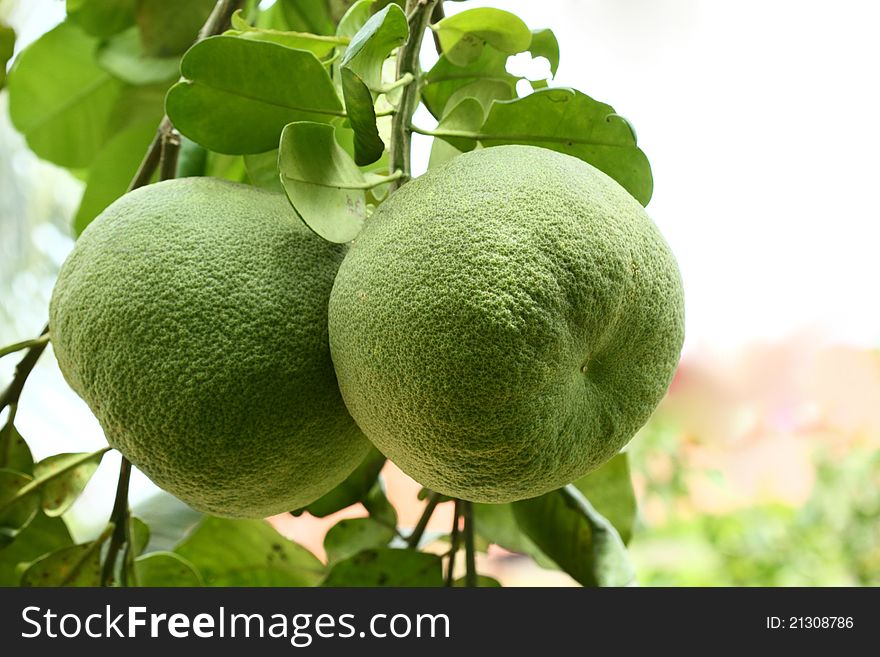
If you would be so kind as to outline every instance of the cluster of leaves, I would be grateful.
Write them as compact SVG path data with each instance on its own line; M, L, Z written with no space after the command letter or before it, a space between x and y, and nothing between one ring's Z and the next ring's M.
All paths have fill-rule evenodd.
M8 81L11 119L37 155L73 171L88 183L73 225L77 234L108 204L125 192L164 111L186 139L177 175L212 175L286 191L295 209L311 228L332 241L349 242L361 228L371 206L380 202L396 172L387 170L391 115L405 87L411 85L438 122L431 167L472 148L514 143L536 144L584 159L616 179L645 205L651 199L651 169L629 123L608 106L574 89L548 87L549 80L532 80L533 94L517 98L517 77L506 71L508 57L523 52L546 58L554 75L559 65L559 46L551 29L530 30L518 17L499 9L481 8L462 11L431 25L444 54L417 80L396 77L394 53L409 38L410 26L399 4L370 1L334 2L323 0L280 0L263 12L252 0L232 18L232 29L190 46L215 3L211 0L177 3L166 0L68 0L68 18L23 51L15 62ZM0 55L11 55L11 32L0 28Z
M37 155L68 169L87 183L73 226L78 235L96 215L128 189L164 116L183 136L176 176L211 175L285 192L294 210L310 228L329 241L348 242L357 235L373 208L410 176L408 161L400 162L393 148L415 131L434 136L430 166L435 167L465 151L505 144L533 144L575 156L606 172L645 205L652 195L652 171L629 123L609 106L573 89L551 87L551 79L529 80L532 93L519 97L520 79L507 71L508 58L524 51L547 60L554 76L559 65L559 46L551 29L532 30L512 13L492 8L465 9L445 18L438 0L406 3L377 0L279 0L265 10L254 0L217 3L238 8L224 34L198 38L215 5L214 0L67 0L67 19L21 52L7 79L11 120ZM302 511L322 517L359 503L369 516L341 521L326 534L327 565L262 522L205 519L173 549L148 551L149 531L145 522L121 513L96 540L74 546L61 517L94 471L104 453L56 455L35 465L14 424L14 404L0 439L0 563L1 583L84 585L112 582L133 585L437 585L450 580L460 543L457 523L444 556L423 550L423 525L404 537L381 485L382 456L373 452L346 482ZM535 499L504 505L464 505L468 553L495 544L565 571L583 585L628 585L634 580L624 546L631 533L635 505L624 455L580 481ZM418 14L429 17L440 57L429 71L420 71L417 54L423 25ZM420 101L437 120L436 130L411 126L412 113ZM0 25L0 58L9 59L13 34ZM407 47L415 64L408 71L399 66ZM429 492L426 519L440 499ZM119 560L113 547L121 535L124 549Z
M261 520L234 520L203 516L160 495L158 504L147 502L142 514L152 522L133 516L126 517L127 548L119 562L112 564L114 581L126 586L397 586L463 586L464 577L453 580L449 571L444 575L444 558L449 563L464 546L450 546L446 534L404 536L398 524L396 511L385 495L380 472L386 460L375 450L343 484L296 514L307 512L320 518L357 504L366 509L368 516L339 520L325 535L326 564L303 547L279 534L269 523ZM503 505L473 504L476 552L487 552L490 543L534 559L540 566L564 570L584 586L623 586L635 581L624 547L632 533L635 505L626 455L621 455L571 486L534 499ZM114 528L111 522L96 539L75 545L61 515L70 507L97 469L107 448L88 454L58 454L33 465L27 445L8 422L0 447L5 459L0 470L0 586L98 586L106 581L108 543ZM480 575L479 586L499 586L494 579Z

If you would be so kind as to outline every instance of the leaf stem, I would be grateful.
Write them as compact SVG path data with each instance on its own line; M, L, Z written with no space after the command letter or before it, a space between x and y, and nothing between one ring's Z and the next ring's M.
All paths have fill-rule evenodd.
M131 467L130 462L122 456L114 506L111 512L109 523L114 528L102 570L101 581L102 586L110 586L113 580L116 558L121 547L127 542L128 534L126 528L129 522L129 514L128 495Z
M292 182L307 183L315 186L336 189L348 189L369 190L386 183L395 181L400 179L403 175L402 171L398 170L386 176L374 176L362 183L321 182L321 183L282 174L282 178Z
M454 503L454 512L452 528L450 536L450 541L451 545L444 586L447 587L452 587L454 582L454 570L456 557L459 547L460 532L459 527L463 501L455 498Z
M43 345L49 342L50 338L49 333L45 333L37 338L23 341L9 345L0 349L0 358L20 350L36 346Z
M19 400L24 385L29 375L46 346L48 339L44 342L40 342L41 336L48 336L49 328L47 324L40 335L40 338L35 339L35 344L29 347L27 352L15 368L15 372L13 380L0 396L0 411L10 405L17 404Z
M433 10L430 21L433 25L439 22L445 17L445 11L443 5L443 0L438 0L438 1ZM436 51L438 55L443 55L443 50L439 37L436 31L432 29L432 35Z
M440 494L436 492L432 491L428 496L425 508L416 526L410 535L407 540L407 546L413 549L417 549L423 535L440 499Z
M411 132L432 137L452 137L472 139L480 141L487 140L494 140L519 143L526 142L541 142L565 144L569 146L587 144L594 146L602 146L612 148L630 148L631 146L618 143L606 143L593 140L573 137L566 137L550 135L508 134L489 134L480 132L442 129L427 130L414 125L410 125Z
M414 80L414 76L408 72L395 81L386 85L371 89L374 93L386 94L398 88L408 85Z
M390 147L390 169L395 170L400 169L403 173L402 177L391 185L394 190L411 178L411 121L419 102L420 78L419 55L423 38L437 0L407 0L406 10L409 26L409 36L398 52L397 63L397 78L402 80L408 73L413 77L413 81L404 87L397 110L392 119Z
M468 587L477 587L477 578L473 511L473 507L471 501L462 501L462 508L465 550L466 566L465 585Z

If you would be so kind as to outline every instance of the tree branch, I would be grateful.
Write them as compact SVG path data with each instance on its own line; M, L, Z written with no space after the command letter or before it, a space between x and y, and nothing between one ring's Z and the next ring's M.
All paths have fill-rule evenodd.
M454 582L454 570L456 557L459 547L459 541L460 535L459 526L463 501L455 498L454 516L452 528L450 536L450 541L451 545L447 567L446 578L444 587L452 587Z
M411 134L410 124L414 113L418 105L420 94L420 76L419 55L424 34L429 24L432 13L437 0L407 0L406 12L409 23L409 38L399 50L397 60L397 79L402 78L408 74L413 77L413 81L404 87L397 110L393 116L391 130L389 171L401 170L403 173L400 179L392 183L392 191L411 178Z
M199 32L195 42L196 43L209 37L219 34L227 29L231 20L232 14L244 4L244 0L218 0L212 12Z
M466 566L465 585L468 587L477 587L477 572L476 567L474 526L473 513L473 506L471 502L467 501L462 502L463 509L464 539L465 544Z
M181 143L181 137L179 132L171 126L169 121L169 129L161 136L161 152L159 164L159 180L168 180L176 177L177 166Z
M432 491L428 496L425 508L416 526L410 535L407 540L407 547L417 549L423 535L440 499L440 494Z
M131 463L122 455L114 506L111 512L110 521L114 528L103 566L101 578L101 586L110 586L113 580L116 558L121 547L125 544L128 534L127 527L129 520L128 492L131 469Z
M33 346L30 347L16 367L13 380L0 396L0 412L8 406L17 404L19 400L22 390L27 379L39 358L45 349L48 339L44 341L38 338L35 342ZM47 324L39 335L48 336L49 328Z

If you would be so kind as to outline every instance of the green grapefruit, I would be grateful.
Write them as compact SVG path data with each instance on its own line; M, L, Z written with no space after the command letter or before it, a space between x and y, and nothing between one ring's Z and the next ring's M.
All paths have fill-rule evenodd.
M346 247L329 244L311 233L294 214L283 195L211 178L189 178L153 184L125 195L104 211L84 232L60 272L50 304L50 331L58 363L68 383L86 401L102 425L108 441L157 484L200 511L231 517L262 517L298 508L312 502L342 481L366 455L369 445L344 407L330 359L326 322L329 292Z
M379 208L344 258L330 296L329 333L333 361L346 406L369 439L415 480L439 492L472 501L499 503L536 496L571 482L606 462L634 436L666 393L683 343L683 291L677 264L669 248L640 204L612 179L580 159L530 146L499 146L465 154L403 186Z

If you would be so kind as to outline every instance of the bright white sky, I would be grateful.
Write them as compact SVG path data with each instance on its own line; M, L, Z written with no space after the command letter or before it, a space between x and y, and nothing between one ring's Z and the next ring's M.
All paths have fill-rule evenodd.
M532 28L551 27L559 39L562 59L555 84L574 87L613 106L632 121L655 172L655 193L648 209L680 260L686 291L688 345L725 350L757 340L780 338L803 330L816 331L830 339L876 347L880 342L880 210L873 199L880 187L880 86L878 82L880 3L851 0L821 1L805 0L508 0L501 2L445 3L448 9L495 5L515 12Z
M880 305L876 296L880 277L880 211L874 203L880 172L880 92L878 86L880 3L860 1L764 0L501 0L493 2L446 3L450 12L475 6L500 6L519 14L532 28L551 27L559 38L562 56L556 85L573 87L610 104L633 122L655 173L655 195L648 209L673 247L683 271L687 304L687 348L702 347L724 351L758 340L778 338L809 330L837 341L876 347L880 342ZM59 451L59 443L71 450L95 449L103 444L100 429L83 403L65 387L56 367L44 363L33 375L19 412L19 425L40 457ZM116 467L101 468L83 505L109 505ZM24 11L34 17L22 35L28 41L60 17L62 2L41 2L46 12ZM423 168L427 160L427 140L416 139L415 163ZM140 475L133 480L135 499L153 489Z

